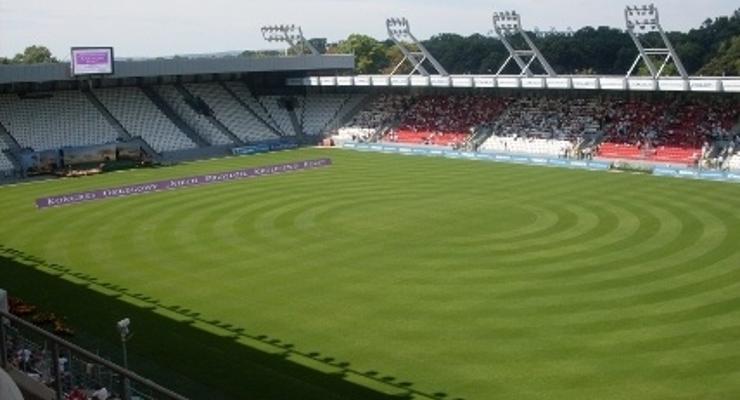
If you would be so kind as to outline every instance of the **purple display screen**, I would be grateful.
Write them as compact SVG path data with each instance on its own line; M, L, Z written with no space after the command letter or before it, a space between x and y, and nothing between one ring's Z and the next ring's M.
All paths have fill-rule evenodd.
M113 73L113 48L74 48L72 51L72 72L74 76L87 75L104 75Z

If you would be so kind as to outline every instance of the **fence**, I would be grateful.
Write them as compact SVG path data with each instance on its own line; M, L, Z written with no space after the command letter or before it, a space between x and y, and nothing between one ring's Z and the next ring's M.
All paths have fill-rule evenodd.
M55 394L57 400L62 400L75 386L90 389L103 387L112 392L113 396L127 400L145 399L178 400L188 400L183 396L178 394L61 338L43 330L28 322L0 309L0 367L7 370L14 368L26 374L38 382L51 387Z

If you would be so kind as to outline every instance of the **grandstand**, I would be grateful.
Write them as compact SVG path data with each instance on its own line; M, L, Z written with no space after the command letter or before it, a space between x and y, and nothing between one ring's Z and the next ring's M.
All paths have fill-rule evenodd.
M342 108L352 99L351 95L316 94L318 95L308 95L304 98L301 118L303 131L306 135L317 136L322 135L327 127L337 116Z
M155 86L155 90L161 97L176 113L187 125L193 129L198 136L204 139L208 145L214 146L234 144L226 133L220 130L218 126L212 120L212 111L208 104L198 97L194 97L181 86L168 85Z
M314 93L254 96L244 81L214 81L196 83L94 88L91 92L64 90L28 95L4 94L1 98L0 121L7 131L7 136L21 148L39 151L96 145L139 137L158 154L193 150L210 147L232 147L281 139L330 136L339 142L354 141L378 141L412 145L432 145L453 148L465 147L487 152L505 152L562 157L596 156L607 159L686 165L701 165L735 170L738 166L735 144L738 132L737 99L675 95L652 98L617 95L566 96L526 93L501 95L461 94L451 89L442 93L409 95L381 93L368 95L360 93ZM8 154L3 154L0 167L7 175L16 168ZM3 142L3 150L13 152L13 148Z
M451 95L449 96L423 96L415 98L413 103L400 117L400 122L397 127L386 135L386 139L401 143L431 144L436 145L457 147L461 146L478 127L484 123L494 120L505 107L505 99L489 96L461 95Z
M262 107L266 112L269 118L274 121L276 126L284 136L297 136L296 125L294 125L294 118L296 124L300 124L297 119L296 115L301 113L301 108L299 104L295 102L295 98L288 98L281 96L263 96L258 99ZM288 111L288 107L292 108ZM288 105L287 103L292 103Z
M204 100L212 109L215 117L244 142L250 143L277 139L278 137L273 130L258 118L246 104L240 102L223 86L217 83L200 83L186 85L191 92Z
M131 135L141 137L145 140L158 152L177 151L196 147L195 143L177 128L173 122L162 113L139 87L121 87L96 90L96 95L105 106Z
M20 145L38 151L70 147L91 145L115 141L119 137L118 133L98 111L81 91L55 91L31 95L6 94L0 96L0 121Z
M231 81L223 83L223 87L231 93L243 106L254 114L262 123L267 125L277 134L283 134L275 121L271 118L263 104L259 102L257 98L253 94L248 85L240 81Z
M15 170L15 166L5 153L7 148L0 145L0 175L7 177L11 176L14 170Z
M349 122L337 130L334 138L338 140L366 140L370 139L382 129L393 123L393 120L397 118L399 113L405 109L410 101L410 97L401 95L385 94L381 94L369 100L364 108L360 109Z

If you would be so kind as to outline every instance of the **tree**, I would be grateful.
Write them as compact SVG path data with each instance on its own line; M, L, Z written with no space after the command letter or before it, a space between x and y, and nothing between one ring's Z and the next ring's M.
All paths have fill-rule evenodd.
M572 35L554 35L543 37L530 35L557 73L562 74L624 75L639 53L628 34L619 29L603 26L581 28ZM737 64L739 58L737 39L740 35L740 8L731 15L705 20L701 26L688 32L668 32L669 37L689 74L739 74ZM451 33L441 33L422 42L450 74L494 74L509 54L499 39L479 34L467 36ZM327 54L347 53L356 55L356 72L362 74L389 73L404 57L392 41L379 41L365 35L352 34L343 42L327 45ZM642 37L648 46L663 44L658 32L649 32ZM664 71L664 75L677 75L676 65L669 64ZM522 48L526 45L520 37L512 37L512 42L515 48ZM519 73L518 68L513 62L504 73ZM635 75L646 75L648 71L642 63ZM531 67L535 73L544 73L538 62ZM408 73L411 69L407 63L397 72ZM663 60L655 59L659 66Z
M12 60L13 63L20 64L31 64L54 63L60 62L54 57L49 49L44 46L34 45L26 48L23 53L16 54L16 55Z
M356 58L356 72L363 74L369 74L378 73L388 66L389 62L387 58L385 45L369 36L358 34L352 34L344 41L339 44L335 50L337 53L348 54L354 54Z
M732 75L735 76L740 75L740 36L737 36L732 39L723 43L720 47L718 56L713 59L699 71L700 74L714 76Z

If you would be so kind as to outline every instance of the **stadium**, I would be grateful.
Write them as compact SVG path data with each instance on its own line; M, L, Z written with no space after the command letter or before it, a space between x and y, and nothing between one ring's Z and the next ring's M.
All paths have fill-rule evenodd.
M0 66L0 334L0 400L60 399L379 399L736 399L740 391L740 76L692 75L653 5L625 7L622 35L633 47L623 75L563 74L518 12L494 12L493 32L506 57L487 73L451 73L426 42L418 40L407 18L386 19L387 42L399 55L383 73L360 73L359 55L325 52L296 25L264 26L263 39L288 45L284 55L140 59L117 59L113 47L72 47L70 62Z

